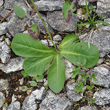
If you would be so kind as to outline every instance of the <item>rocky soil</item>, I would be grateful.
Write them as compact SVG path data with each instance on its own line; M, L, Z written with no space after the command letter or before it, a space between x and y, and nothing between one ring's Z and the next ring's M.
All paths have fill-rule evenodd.
M72 71L75 66L65 59L65 65L66 69L65 71L66 81L65 86L61 92L57 94L53 93L48 87L47 75L45 75L43 80L37 82L37 86L33 87L29 86L30 82L31 81L36 79L28 77L24 78L21 73L23 71L22 66L23 62L25 58L17 56L12 52L11 47L11 43L14 36L19 33L27 33L26 27L30 26L32 24L37 24L39 27L41 33L40 38L41 42L46 46L53 46L49 39L49 45L46 39L45 34L45 30L43 25L37 14L33 9L31 5L30 0L0 0L0 20L8 13L13 9L14 5L20 6L25 10L26 16L22 19L16 16L14 10L0 25L0 110L110 110L110 26L102 25L97 28L99 29L94 31L91 37L90 42L98 48L100 55L99 61L98 61L97 65L88 71L90 73L95 72L98 80L94 82L96 89L93 93L93 97L96 98L95 104L93 106L89 106L87 102L83 102L81 101L84 96L84 93L78 94L74 91L75 83L75 79L71 79ZM85 32L85 33L81 35L76 24L80 22L80 17L73 15L69 23L66 22L63 16L62 9L63 4L65 0L34 0L35 4L40 12L43 19L44 19L45 23L53 37L53 41L58 46L66 34L73 33L79 36L81 42L87 42L89 38L90 31ZM99 17L105 16L104 21L110 23L110 0L98 0L95 2L96 8L96 12ZM86 6L84 0L72 0L80 7ZM29 91L22 91L22 86L28 86ZM87 28L83 29L80 31L85 31Z

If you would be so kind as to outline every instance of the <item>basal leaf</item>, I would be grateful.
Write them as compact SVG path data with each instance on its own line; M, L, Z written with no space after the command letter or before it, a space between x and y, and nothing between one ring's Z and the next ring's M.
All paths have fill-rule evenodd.
M72 17L72 13L76 10L76 8L74 4L74 3L65 2L63 6L62 13L63 11L64 17L65 18L67 23L69 22Z
M59 46L59 50L62 48L68 47L70 45L74 42L76 41L76 43L79 39L76 35L72 34L68 34L70 35L66 35L62 42Z
M17 16L21 18L23 18L25 15L25 11L20 7L15 5L14 8L14 10Z
M36 24L32 24L34 25L30 25L32 26L28 28L28 32L31 36L35 38L39 38L40 32L38 26Z
M65 67L64 60L63 60L61 55L60 55L58 52L54 58L53 64L52 65L49 70L48 75L48 83L50 88L53 92L57 93L61 91L64 85L65 79Z
M30 35L21 33L19 34L17 34L14 38L12 42L12 49L16 55L18 55L24 57L45 57L53 54L54 52L54 50L49 48L50 47L47 47L41 43L38 39L32 38Z
M26 58L24 61L23 65L23 69L27 72L29 76L34 76L32 77L36 76L35 77L38 75L42 75L51 65L50 62L51 64L53 57L53 55L46 57L38 59L39 58Z
M70 45L67 49L66 47L60 50L60 51L62 55L63 56L71 62L75 64L76 66L77 64L77 62L80 61L82 62L85 58L86 60L86 62L85 67L88 68L93 67L97 62L99 57L99 53L97 48L91 44L90 43L90 48L88 47L88 43L86 42L81 42L79 43Z

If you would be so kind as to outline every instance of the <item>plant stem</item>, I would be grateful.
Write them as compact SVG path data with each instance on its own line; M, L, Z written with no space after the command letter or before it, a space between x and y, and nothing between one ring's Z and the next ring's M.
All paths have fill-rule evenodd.
M52 39L52 37L50 33L43 20L38 10L37 9L37 8L34 3L33 0L31 0L32 3L37 13L43 24L45 28L49 35L50 39L52 43L56 50L56 47Z

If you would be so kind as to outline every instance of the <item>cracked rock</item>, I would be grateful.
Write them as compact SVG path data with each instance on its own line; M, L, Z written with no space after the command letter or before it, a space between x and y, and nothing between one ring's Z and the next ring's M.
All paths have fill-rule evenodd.
M1 79L0 80L0 91L5 90L8 88L9 84L7 80Z
M20 110L20 102L18 101L16 101L12 103L8 106L7 110Z
M2 35L6 33L7 31L6 27L7 29L7 22L4 22L0 24L0 35Z
M1 92L0 93L0 108L1 108L4 102L2 101L5 100L4 94Z
M0 64L0 70L1 70L6 73L8 74L8 73L17 71L22 70L22 67L24 59L25 58L19 57L11 59L10 60L7 64Z
M102 90L94 93L93 98L97 99L95 100L95 104L100 105L110 104L110 89L102 89Z
M42 0L35 2L35 6L36 5L38 10L41 11L51 11L58 10L62 10L63 5L64 1L65 0L59 1L61 0L57 1L59 0L54 1L56 0L51 1L53 0L49 1L51 0Z
M67 94L68 98L72 100L74 102L80 101L83 97L83 93L82 92L80 96L74 89L76 84L77 83L72 83L74 84L67 84L66 87ZM87 87L82 88L85 90L86 88Z
M69 22L68 24L64 18L62 11L55 11L53 12L47 12L47 18L48 22L52 28L61 32L72 32L76 30L77 28L77 22L79 21L77 17L78 16L73 15L70 21Z
M97 10L96 11L99 16L108 18L109 16L110 18L110 7L109 3L110 5L110 0L98 0L97 3Z
M99 51L100 55L100 57L104 57L104 56L109 54L110 52L110 26L102 26L98 28L99 30L100 31L95 30L92 35L90 40L90 44L91 43L97 47ZM91 34L87 34L87 33L83 35L82 35L79 37L81 42L88 42L89 36Z
M32 15L31 22L38 25L40 32L43 32L41 33L45 34L44 24L43 26L42 22L37 13L33 16ZM46 25L48 29L51 34L54 34L54 32L52 28L50 26L47 21L47 19L45 15L41 14L42 18L43 18Z
M92 72L93 74L93 71L96 75L97 82L96 80L95 82L92 78L92 82L96 85L109 88L110 86L110 70L104 67L95 67Z
M46 92L44 87L43 86L40 90L36 90L31 93L31 95L27 96L24 101L23 104L22 109L20 110L36 110L38 105L36 105L40 102L38 101L42 101L44 99Z
M10 54L10 49L6 43L7 42L2 41L4 42L0 42L0 58L2 62L2 63L6 63L10 60L10 56L9 52Z
M67 81L70 77L71 79L71 77L73 73L72 73L74 66L73 67L72 63L65 59L64 62L65 60L65 78Z
M78 109L79 110L99 110L94 106L85 106Z

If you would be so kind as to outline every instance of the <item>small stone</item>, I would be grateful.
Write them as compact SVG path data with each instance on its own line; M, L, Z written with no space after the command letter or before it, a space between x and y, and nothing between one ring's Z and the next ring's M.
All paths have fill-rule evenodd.
M6 73L8 74L8 73L17 71L22 70L22 67L24 59L25 58L19 57L15 58L14 58L10 60L7 64L0 64L0 70L1 70Z
M85 6L86 4L85 5L85 0L79 0L78 3L79 6ZM87 5L89 3L87 0Z
M65 60L65 78L67 81L70 77L71 79L71 77L73 73L72 73L74 66L73 67L72 63L65 59L64 62Z
M92 82L96 85L109 88L110 86L110 70L104 67L102 67L98 66L100 67L95 67L92 72L93 74L93 71L96 75L97 82L96 80L95 82L92 78Z
M0 80L0 91L5 90L8 88L9 84L7 80L1 79Z
M74 89L76 85L76 83L72 83L74 84L67 84L66 87L67 94L68 98L74 102L80 101L83 97L83 93L82 92L80 96ZM87 87L82 88L85 90L86 88Z
M0 24L0 35L2 35L6 33L7 31L6 27L7 29L7 22L4 22Z
M53 41L61 41L62 39L63 38L59 35L55 35L53 38Z
M38 10L41 11L48 11L61 10L63 6L64 0L61 1L63 2L59 1L55 1L45 0L47 1L43 0L41 0L36 2L35 1L35 5L36 5Z
M4 1L2 0L0 0L0 7L3 5Z
M20 110L20 103L21 102L17 101L12 103L8 106L7 110Z
M104 61L104 59L102 58L100 58L97 63L98 64L102 64Z
M70 21L69 20L68 24L64 18L62 11L55 11L53 12L47 12L47 18L48 22L52 28L61 32L72 32L76 30L77 28L77 22L79 21L77 17L78 16L73 15Z
M5 43L6 41L7 45L10 45L11 43L9 39L10 38L5 38Z
M72 110L72 105L73 105L68 99L64 97L60 97L54 94L53 92L49 91L48 91L46 96L45 99L41 102L39 110Z
M38 105L36 105L40 102L38 101L42 101L45 96L45 94L46 92L44 87L42 87L39 91L38 89L32 92L31 95L27 96L23 102L23 105L21 110L36 110Z
M24 78L20 78L22 79L19 79L20 85L22 85L24 81Z
M49 46L53 46L52 42L50 41L52 40L48 40L48 41L47 43L47 40L41 40L42 41L40 42L46 46L48 46L48 43L49 41ZM58 42L54 41L53 40L54 44L58 44Z
M4 103L5 99L4 95L1 91L0 94L0 109Z
M13 93L12 98L12 102L11 103L15 102L17 99L15 95Z
M95 104L100 105L110 104L110 89L102 89L102 90L94 93L93 98L97 99L95 100Z
M104 19L104 22L106 22L110 24L110 18L106 18L108 19Z
M4 36L1 36L0 39L0 43L2 41Z
M99 110L94 106L85 106L78 109L79 110Z

